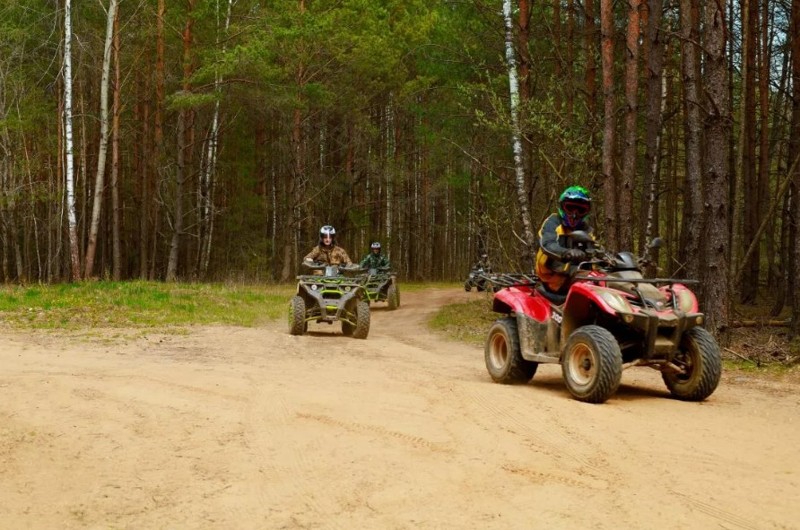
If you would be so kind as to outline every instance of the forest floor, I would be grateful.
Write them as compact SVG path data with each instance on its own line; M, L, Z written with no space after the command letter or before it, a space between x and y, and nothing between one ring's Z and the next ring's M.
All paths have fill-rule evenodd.
M568 396L557 365L543 365L530 385L506 386L492 383L485 370L482 347L453 342L429 330L425 321L443 304L469 300L470 294L454 288L403 293L401 309L391 312L375 305L368 340L346 339L337 327L312 325L307 336L289 336L282 321L255 328L202 326L185 335L99 334L4 330L0 339L0 509L4 528L343 528L598 528L766 529L798 527L800 479L800 384L795 376L778 379L739 370L725 372L718 390L704 403L686 403L670 399L658 373L641 367L625 371L618 394L603 405L582 404Z

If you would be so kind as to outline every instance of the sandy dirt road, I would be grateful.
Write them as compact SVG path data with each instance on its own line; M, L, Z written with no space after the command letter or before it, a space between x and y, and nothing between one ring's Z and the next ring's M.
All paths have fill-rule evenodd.
M149 336L111 342L45 333L4 333L0 340L0 528L201 528L205 529L386 528L588 528L751 529L800 528L800 387L789 383L771 383L725 374L717 392L703 404L670 400L657 372L645 369L626 370L618 395L602 406L579 403L567 395L557 366L543 366L529 385L507 386L492 383L485 371L482 348L447 341L428 331L422 322L441 304L480 295L448 290L403 294L403 306L393 313L376 306L368 340L344 338L337 327L311 325L308 336L290 337L283 322L261 328L201 327L187 336Z

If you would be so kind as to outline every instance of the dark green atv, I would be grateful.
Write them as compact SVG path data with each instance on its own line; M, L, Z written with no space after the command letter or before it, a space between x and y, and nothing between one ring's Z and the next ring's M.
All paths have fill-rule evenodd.
M388 267L383 268L371 268L364 274L362 284L366 291L369 302L386 302L389 310L394 310L398 308L400 304L400 295L396 280L396 274L390 271Z
M348 268L315 263L304 263L303 267L311 273L297 276L297 293L290 301L288 319L289 330L291 335L303 335L308 329L308 323L312 321L320 323L324 322L331 324L341 320L343 335L366 340L369 332L370 322L369 300L366 289L362 286L364 270L359 268Z

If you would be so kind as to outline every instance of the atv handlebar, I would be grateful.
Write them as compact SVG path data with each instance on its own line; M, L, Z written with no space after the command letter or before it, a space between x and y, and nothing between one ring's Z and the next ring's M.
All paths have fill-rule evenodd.
M301 265L305 269L316 272L321 272L326 276L350 275L361 274L367 270L356 265L329 265L324 263L312 261L303 261Z
M594 248L585 249L588 259L575 265L571 270L572 277L576 277L581 272L597 270L607 273L624 270L635 270L641 273L642 268L653 263L645 256L635 256L629 252L621 252L613 254L599 246ZM606 276L598 277L589 277L583 276L579 279L591 281L626 282L631 283L646 283L659 284L672 283L695 284L700 281L691 279L665 278L622 278ZM655 245L655 249L661 245Z

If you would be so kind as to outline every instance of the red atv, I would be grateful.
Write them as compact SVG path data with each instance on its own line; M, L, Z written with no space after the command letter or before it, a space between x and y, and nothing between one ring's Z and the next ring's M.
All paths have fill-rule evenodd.
M644 279L640 267L644 260L638 260L629 252L610 254L599 247L587 250L588 260L577 266L567 295L552 294L536 277L523 275L503 275L504 288L494 295L493 310L506 316L496 321L490 328L485 347L485 364L492 379L499 383L525 383L533 378L539 363L560 363L567 388L577 400L593 403L603 403L617 391L623 369L633 366L647 366L661 371L664 382L674 397L688 401L702 401L713 393L721 378L721 354L714 337L702 327L704 315L698 311L698 303L694 293L684 285L695 281L674 279ZM571 235L580 244L585 245L591 240L585 232L577 231ZM653 246L661 244L658 238Z

